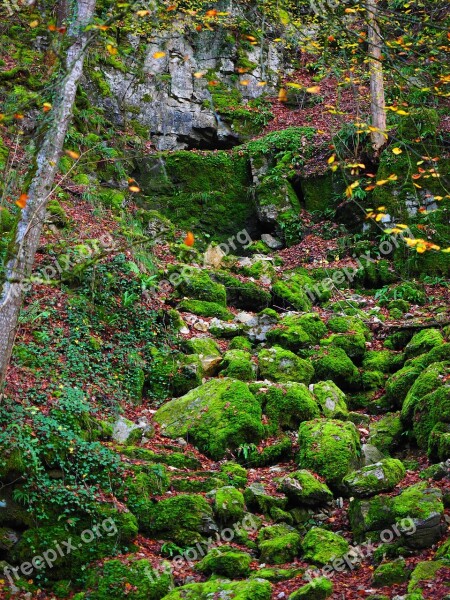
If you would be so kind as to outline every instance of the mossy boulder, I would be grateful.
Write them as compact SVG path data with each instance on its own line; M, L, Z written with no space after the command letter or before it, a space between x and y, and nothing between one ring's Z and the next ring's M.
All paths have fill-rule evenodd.
M222 546L211 549L208 553L196 566L196 570L206 575L220 575L235 579L248 577L250 574L250 565L252 558L249 554L228 546Z
M293 568L289 569L264 567L260 569L251 573L250 578L261 578L271 582L275 582L286 581L291 579L303 573L303 569Z
M226 308L226 291L223 285L215 281L213 281L206 270L195 269L187 265L177 265L177 269L173 273L186 273L186 276L179 276L177 291L180 295L199 300L213 302Z
M210 534L218 528L214 525L212 508L203 496L192 494L181 494L172 498L167 498L157 502L148 503L146 512L141 515L140 525L143 532L150 535L172 540L180 545L192 544L201 540L202 536Z
M214 317L226 321L231 321L233 318L233 314L222 305L218 303L201 300L185 299L178 304L177 309L182 312L188 312L199 316L208 317Z
M341 536L328 530L318 527L313 527L307 533L303 539L302 544L303 553L305 560L309 561L316 565L324 565L332 561L336 558L341 557L349 551L350 547L348 542Z
M380 587L391 586L409 580L410 573L407 567L405 560L400 559L395 561L382 564L375 569L372 582L375 587Z
M328 347L320 350L313 358L312 362L315 374L316 381L332 380L341 388L345 390L353 390L360 389L361 385L361 379L360 374L357 368L342 348Z
M332 500L333 496L327 485L321 482L310 472L306 470L298 470L282 478L278 485L279 490L285 494L294 505L320 506Z
M428 352L432 349L443 344L444 340L440 331L436 329L425 329L415 334L409 343L405 346L405 355L408 359Z
M231 379L225 378L220 380L211 380L182 397L168 402L155 413L154 420L161 425L162 432L172 438L183 437L194 443L202 452L214 459L219 460L223 458L228 450L235 450L244 443L258 443L263 435L262 414L260 405L251 393L245 383Z
M433 392L427 394L418 401L414 409L413 424L413 432L418 445L420 449L428 450L431 433L438 424L450 424L450 382L444 384Z
M319 577L297 590L289 596L289 600L325 600L333 594L333 584L327 577Z
M366 340L371 340L372 335L369 329L359 318L351 316L337 316L329 319L327 323L328 329L332 332L341 334L346 333L359 334L363 335Z
M355 499L350 502L348 513L351 528L356 541L360 541L366 538L369 533L373 538L376 533L385 529L393 523L393 519L391 503L391 499L386 496L376 496L368 500Z
M415 411L418 404L424 397L439 389L443 384L445 377L450 374L450 362L433 363L423 370L412 385L407 394L403 403L401 411L401 416L402 422L406 425L412 425ZM440 398L434 398L433 404L441 405ZM446 403L444 397L443 409Z
M292 455L292 442L289 436L282 436L281 438L265 445L262 449L254 448L249 451L246 458L244 454L239 456L239 460L243 460L247 466L256 467L263 467L273 465L290 460Z
M213 508L216 519L223 524L234 523L243 519L245 512L245 503L243 494L239 490L232 486L225 486L216 490L214 497L214 504Z
M313 384L312 388L312 392L320 408L322 414L326 417L343 420L348 418L349 413L346 401L346 395L333 381L329 380Z
M113 559L104 561L101 566L92 567L87 571L86 586L89 590L89 598L93 600L109 600L113 597L118 600L161 600L170 590L173 586L173 580L169 563L162 563L158 568L154 568L148 559L132 559L124 560Z
M219 347L216 341L210 337L204 336L200 336L198 337L194 337L186 341L184 345L186 349L189 353L207 356L219 356L221 355Z
M242 350L247 352L251 352L252 350L252 345L250 341L245 337L243 336L235 336L230 342L228 348L230 350Z
M233 598L233 600L270 600L272 593L271 585L268 581L256 579L241 581L231 581L215 579L202 583L193 583L182 586L172 591L161 600L211 600L211 598Z
M300 358L293 353L278 346L262 350L258 355L260 376L275 382L295 382L309 384L314 374L314 369L309 361Z
M251 360L251 354L242 350L229 350L224 354L221 366L221 374L226 377L229 377L243 381L250 381L256 378L256 365Z
M272 290L275 304L288 308L292 308L299 311L310 311L312 306L312 302L308 295L306 289L308 285L311 290L314 286L314 281L307 276L295 274L291 274L283 280L279 280L273 285ZM330 298L325 295L323 299L325 300Z
M417 366L404 366L404 367L391 376L386 382L385 389L386 390L384 400L393 410L401 408L404 401L411 387L423 369Z
M260 554L260 560L265 563L272 564L284 564L293 560L298 556L301 548L301 538L294 528L284 525L276 525L261 529L258 537Z
M345 476L343 480L344 485L347 487L349 495L360 497L365 497L392 490L405 476L406 470L402 462L396 459L386 458L376 463L364 467Z
M257 312L269 306L271 302L271 293L259 286L255 283L250 281L245 282L238 278L231 275L225 271L219 271L214 274L214 279L225 286L226 292L226 296L228 305L245 310L251 310Z
M269 424L267 428L270 435L275 434L279 429L288 430L296 430L301 422L311 420L320 416L319 408L313 396L306 386L302 383L285 383L287 384L273 385L269 386L265 392L261 392L257 395L257 399L261 400L264 413L269 420Z
M298 438L300 450L298 457L298 463L301 468L310 469L325 478L327 484L333 488L341 488L343 477L360 465L361 448L358 431L353 423L329 419L316 419L312 421L305 422L300 425Z
M287 498L284 496L274 496L269 494L262 483L254 482L244 490L244 498L248 509L262 514L269 515L272 509L275 508L285 509L287 504Z
M303 349L307 349L312 344L310 336L301 325L302 316L298 315L284 317L279 324L274 328L268 331L266 335L267 340L270 344L280 346L288 350L298 353Z
M222 477L226 485L231 485L236 488L241 489L245 487L247 483L248 475L247 470L240 465L234 462L229 461L222 464L220 468Z
M366 340L363 334L359 333L335 333L320 341L321 346L326 347L341 348L347 355L347 356L353 360L359 360L364 356L366 349Z
M296 325L300 326L310 337L311 343L316 344L327 334L327 327L320 317L317 313L306 313L306 314L287 316L282 320L282 323L287 326Z
M412 573L408 587L408 592L412 593L424 591L423 587L427 588L433 582L440 572L443 574L450 575L450 563L443 560L437 560L433 561L424 561L418 563Z
M431 460L436 461L445 461L450 455L450 423L438 423L431 432L428 445L428 455Z

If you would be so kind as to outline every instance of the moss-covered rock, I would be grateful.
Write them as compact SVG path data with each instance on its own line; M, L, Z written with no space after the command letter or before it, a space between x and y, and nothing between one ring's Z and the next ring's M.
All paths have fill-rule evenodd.
M268 581L256 579L234 582L214 579L203 583L193 583L182 586L172 591L161 600L210 600L215 597L232 598L235 600L271 600L271 585Z
M181 453L183 452L163 452L159 453L141 447L129 446L130 447L120 448L121 453L128 457L151 463L165 464L180 469L199 469L202 465L198 458L191 452Z
M392 562L382 564L375 569L372 582L375 587L380 587L389 586L409 580L410 573L407 568L405 560L400 559Z
M431 432L428 445L428 455L431 460L442 461L447 460L448 456L450 456L450 424L446 423L437 423Z
M289 436L284 436L277 440L264 446L261 450L257 448L250 449L246 457L243 453L239 456L239 460L244 461L245 465L253 467L263 467L273 465L290 460L292 455L292 442Z
M302 316L298 315L286 316L276 327L268 331L266 335L267 341L271 344L280 346L288 350L298 353L307 348L312 344L311 339L308 333L301 327Z
M311 470L324 477L328 486L336 488L341 487L344 476L359 465L361 449L358 431L353 423L334 420L318 419L300 424L298 440L300 449L298 459L300 467Z
M360 389L361 385L361 378L358 369L347 355L344 350L340 348L329 347L321 350L313 357L313 365L315 373L315 377L316 381L333 380L341 389L350 390Z
M220 350L218 345L216 341L210 337L204 336L200 336L189 339L185 343L185 347L188 352L195 354L207 356L220 356Z
M261 561L268 564L284 564L293 560L298 556L301 548L301 537L294 529L280 526L279 533L274 535L270 534L261 536L265 532L269 529L275 530L276 526L270 528L265 528L260 532L260 540L259 544L260 556Z
M383 496L376 496L369 500L365 500L355 499L350 502L348 514L352 531L354 536L357 541L363 540L369 532L378 532L386 528L393 523L392 507L390 498Z
M320 412L317 404L312 394L304 384L300 383L286 383L286 384L268 387L265 392L260 392L257 396L258 400L262 400L262 405L263 411L269 420L269 424L267 427L269 435L275 434L279 429L288 430L296 430L301 422L311 420L320 416Z
M427 394L417 402L414 409L413 424L413 431L418 447L427 451L431 434L437 424L450 424L450 385L446 383L433 392Z
M215 280L224 285L226 290L227 304L245 310L251 310L256 312L262 310L270 305L271 301L271 293L259 286L255 283L250 281L244 282L240 279L231 275L225 271L219 271L214 274Z
M231 321L233 318L233 314L220 304L203 300L184 299L180 302L177 307L179 311L193 313L193 314L205 317L214 317L226 321Z
M443 383L443 378L450 373L450 363L442 362L437 363L433 363L420 373L420 374L412 385L407 394L403 403L401 411L401 416L402 422L406 425L411 425L414 417L414 412L419 402L426 396L439 389Z
M168 402L155 413L154 420L161 425L164 434L174 438L183 437L194 443L201 451L217 460L224 457L228 449L233 450L237 449L241 444L259 442L263 435L263 427L261 423L261 407L249 390L247 385L242 382L225 378L220 380L211 380L180 398Z
M422 371L421 367L411 366L405 366L394 374L386 381L385 388L386 389L385 396L385 400L392 409L400 409L411 387Z
M243 336L236 336L230 341L229 346L228 345L229 350L242 350L246 352L251 352L252 350L252 345L250 341L245 337Z
M293 308L300 311L308 311L311 309L312 303L305 290L308 285L311 290L314 286L314 281L305 275L291 274L284 280L279 280L273 285L272 290L274 296L274 300L277 305L281 305L287 308ZM330 298L325 296L323 299L325 300Z
M234 462L229 461L222 464L220 468L222 477L226 485L231 485L239 489L246 487L248 475L247 470L240 465Z
M332 380L318 382L312 386L312 393L316 399L322 413L326 417L343 420L347 419L349 413L346 401L346 396Z
M132 560L125 561L114 559L105 561L102 565L90 568L87 573L86 586L89 590L89 597L93 600L109 600L112 596L118 600L159 600L165 596L173 586L173 580L169 563L163 564L156 570L148 559Z
M251 354L242 350L228 350L224 355L221 365L221 372L224 377L229 377L243 381L250 381L254 379L256 375L256 365L251 360Z
M248 577L250 573L250 565L252 558L249 554L228 546L221 546L216 548L211 549L208 553L196 566L197 570L206 575L221 575L226 577L235 579Z
M302 548L305 559L317 565L324 565L332 561L336 558L341 557L348 552L350 547L347 541L341 536L328 530L318 527L313 527L306 534L302 542Z
M332 493L326 484L320 482L313 474L306 470L298 470L281 479L278 485L279 490L283 492L293 503L302 505L315 506L325 504L333 499Z
M335 333L326 338L321 340L320 345L326 348L330 347L341 348L347 355L347 356L353 360L361 360L366 350L366 340L363 334L359 333Z
M141 515L140 524L142 531L150 535L172 540L178 544L183 545L191 544L201 540L202 535L211 534L216 528L213 519L212 508L202 495L181 494L172 498L164 499L156 503L148 503L146 512Z
M226 292L225 287L221 284L212 280L207 271L203 270L195 269L189 266L177 265L177 269L174 273L183 273L183 267L188 276L179 276L177 280L178 286L176 288L179 294L195 299L213 302L226 308Z
M289 596L289 600L325 600L333 594L333 584L327 577L318 577L309 583L301 587Z
M334 333L350 333L363 335L366 340L371 340L372 335L369 329L359 318L351 316L339 316L328 319L327 326L330 331Z
M315 313L308 313L300 315L296 315L291 318L290 316L286 316L282 321L286 326L297 325L301 327L310 337L311 343L316 344L320 341L320 339L326 335L327 331L327 327L321 319L319 315Z
M251 573L250 578L261 578L271 582L275 582L286 581L295 577L303 573L303 569L299 569L295 568L290 569L274 568L264 567L260 569Z
M300 358L293 353L277 346L268 349L264 349L258 354L259 364L260 376L276 382L298 382L308 385L314 374L314 369L310 362Z
M428 352L432 349L443 344L444 340L440 331L436 329L424 329L424 330L417 332L405 348L405 354L408 359Z
M216 490L214 497L214 505L213 507L214 513L218 521L223 524L239 522L244 517L245 511L245 503L243 494L239 490L232 486L225 486Z
M248 486L244 492L245 503L250 510L267 515L269 515L272 508L276 508L285 509L287 502L287 498L284 496L273 496L266 492L264 485L258 482L255 482Z
M411 593L423 591L423 587L427 587L438 575L439 571L450 571L450 566L448 561L439 560L435 561L427 561L419 562L411 574L411 578L408 587L408 592Z
M371 496L383 492L391 491L405 476L406 470L402 462L396 459L388 458L371 465L366 466L345 476L342 483L348 488L349 495L361 497Z

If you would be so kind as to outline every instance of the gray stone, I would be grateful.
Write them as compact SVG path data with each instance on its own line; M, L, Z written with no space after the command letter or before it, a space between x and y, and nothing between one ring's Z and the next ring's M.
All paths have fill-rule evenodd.
M261 239L270 249L274 249L274 250L283 248L283 243L274 237L270 234L262 234ZM271 216L270 219L276 221L278 216L278 209L275 216L275 212L273 216ZM269 218L268 214L265 218Z

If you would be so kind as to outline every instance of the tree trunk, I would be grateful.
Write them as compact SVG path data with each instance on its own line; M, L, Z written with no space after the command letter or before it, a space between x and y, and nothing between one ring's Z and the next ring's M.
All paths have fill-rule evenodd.
M71 120L77 85L82 74L85 52L92 34L86 31L86 27L92 20L95 8L95 0L76 0L68 32L69 44L66 57L65 74L56 91L54 103L51 114L53 118L47 130L35 160L35 172L28 190L28 200L18 225L13 256L7 264L5 281L0 297L0 391L4 383L17 329L19 313L21 308L24 293L30 284L25 281L31 273L45 218L48 199L51 191L65 137Z
M377 20L378 12L377 4L378 0L366 0L366 6L368 25L368 44L369 60L370 82L370 94L371 104L372 126L377 129L371 132L372 145L377 156L386 142L385 134L386 130L385 96L383 75L382 56L382 39L379 25Z

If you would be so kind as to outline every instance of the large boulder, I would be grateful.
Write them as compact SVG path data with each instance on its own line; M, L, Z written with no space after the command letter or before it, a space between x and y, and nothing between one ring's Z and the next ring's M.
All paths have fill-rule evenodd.
M346 475L343 480L344 485L346 486L351 496L365 497L370 496L384 492L390 491L402 480L406 473L406 469L401 461L396 459L387 458Z
M314 471L325 478L326 482L330 487L338 489L342 488L342 480L349 472L359 467L361 452L361 446L358 431L353 423L329 419L317 419L300 424L298 439L300 449L298 457L299 467Z
M309 561L317 565L324 565L346 554L350 548L349 543L341 536L328 530L318 527L312 527L305 536L302 542L302 548L305 560Z
M327 485L321 482L310 472L306 470L298 470L282 478L278 485L279 490L285 494L291 502L299 505L316 506L324 504L332 500L333 496Z
M235 598L241 600L270 600L272 594L271 589L271 585L268 581L261 579L252 579L241 581L215 580L211 580L204 583L191 583L177 588L173 590L161 600L210 600L213 598Z
M342 389L349 390L359 389L361 386L361 379L359 371L352 361L343 349L338 347L329 346L320 350L314 358L313 365L315 373L315 377L318 381L327 380L331 380Z
M323 381L313 384L310 388L318 403L322 413L325 417L344 420L347 419L349 413L346 401L346 396L333 381L327 380L329 381Z
M154 420L160 425L163 434L173 438L185 438L194 443L205 454L216 460L222 459L226 454L228 450L235 450L244 443L258 443L263 435L263 426L261 422L261 407L245 383L227 378L216 380L211 380L199 387L192 390L182 397L168 402L155 413Z
M309 361L300 358L293 353L278 346L267 349L263 349L258 355L259 363L259 367L261 378L276 382L296 382L303 383L307 385L309 384L314 374L314 369Z

